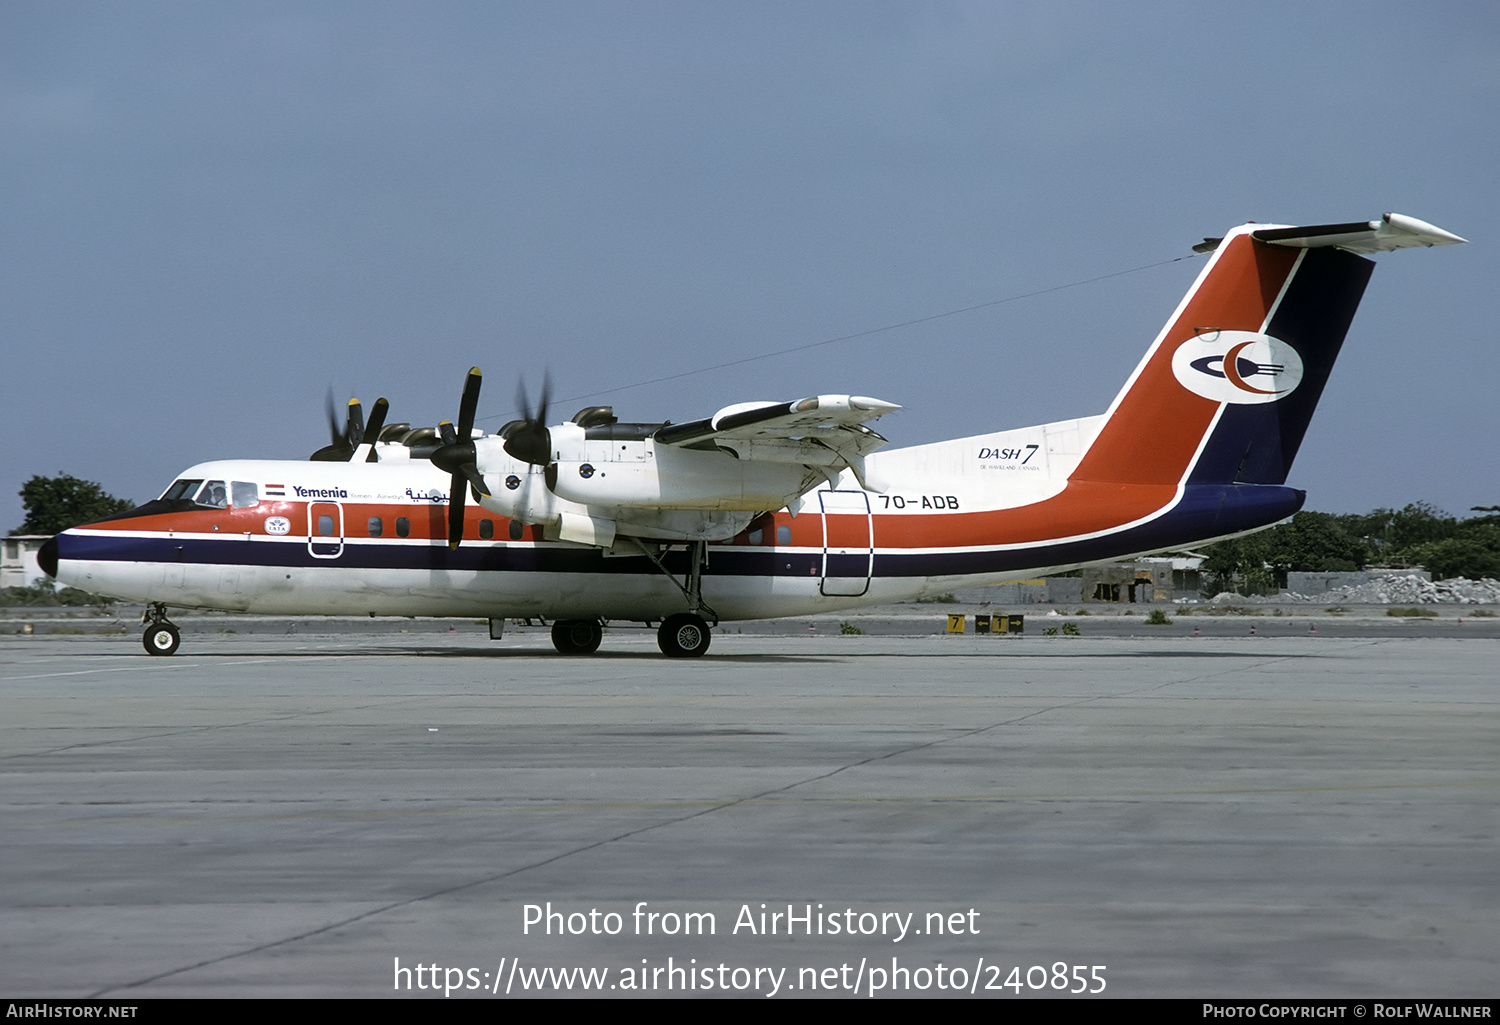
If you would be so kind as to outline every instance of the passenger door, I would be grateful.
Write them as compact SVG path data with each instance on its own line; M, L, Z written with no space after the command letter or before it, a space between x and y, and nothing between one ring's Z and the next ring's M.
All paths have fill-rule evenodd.
M342 553L344 545L344 527L341 504L334 502L311 502L308 506L308 544L310 553L314 558L331 559L338 558Z

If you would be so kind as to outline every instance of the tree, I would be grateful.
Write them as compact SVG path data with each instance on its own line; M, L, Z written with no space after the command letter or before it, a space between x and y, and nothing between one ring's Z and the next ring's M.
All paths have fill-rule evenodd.
M1449 539L1458 531L1458 520L1425 501L1409 504L1392 515L1389 536L1390 545L1398 549L1407 548Z
M66 473L53 477L35 476L25 483L20 492L27 515L26 520L12 534L56 534L71 527L125 511L133 507L133 502L116 498L106 493L98 483L81 480Z
M1266 568L1270 549L1267 531L1215 543L1203 549L1205 558L1200 569L1213 581L1212 588L1217 591L1238 590L1235 579L1244 579L1250 588L1265 588L1267 584ZM1250 580L1252 573L1256 579Z
M1357 535L1351 536L1337 517L1319 512L1303 511L1296 514L1290 523L1280 525L1267 532L1269 551L1267 560L1283 578L1287 571L1319 572L1356 570L1364 564L1366 557L1365 547Z
M1422 564L1436 580L1461 577L1472 579L1500 578L1500 553L1476 541L1457 538L1450 538L1424 546Z
M1430 504L1417 502L1398 510L1377 509L1368 514L1332 515L1308 511L1298 512L1291 521L1262 532L1205 546L1202 570L1213 580L1213 589L1260 593L1285 585L1287 571L1341 571L1358 569L1371 562L1388 567L1418 566L1429 570L1435 579L1500 577L1500 517L1489 507L1476 507L1474 511L1492 513L1460 521Z

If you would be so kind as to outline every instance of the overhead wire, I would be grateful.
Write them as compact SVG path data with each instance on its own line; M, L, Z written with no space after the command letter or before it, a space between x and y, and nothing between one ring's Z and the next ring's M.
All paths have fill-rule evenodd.
M1205 254L1193 253L1134 267L933 314L777 350L757 353L736 359L627 384L610 387L555 400L564 403L595 398L717 371L914 326L997 306L1132 274L1179 262L1198 258ZM477 418L481 420L510 419L517 411Z

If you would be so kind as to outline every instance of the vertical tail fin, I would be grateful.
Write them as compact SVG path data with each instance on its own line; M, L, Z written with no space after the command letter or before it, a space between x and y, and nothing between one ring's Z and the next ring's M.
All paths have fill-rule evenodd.
M1073 479L1117 483L1224 483L1283 484L1371 274L1374 263L1353 253L1465 241L1417 220L1389 214L1382 221L1294 228L1242 225L1227 236L1112 405L1103 428L1073 474Z

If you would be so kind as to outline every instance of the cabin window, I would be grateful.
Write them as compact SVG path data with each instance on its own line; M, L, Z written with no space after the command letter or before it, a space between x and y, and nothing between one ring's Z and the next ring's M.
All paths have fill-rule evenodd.
M494 524L493 520L487 519L482 519L479 525L479 538L487 540L492 539L494 535Z
M764 540L764 530L758 527L748 532L747 540L749 545L756 546L762 545Z
M231 487L232 504L234 508L248 508L258 504L258 489L255 483L239 481L232 481Z
M397 537L406 538L410 536L410 520L406 517L397 517L395 523Z
M335 536L334 516L325 514L318 517L318 535L324 537L330 537Z
M368 518L368 535L373 538L380 538L383 534L383 521L381 517L373 516Z
M510 539L514 541L519 541L523 539L524 531L524 527L522 523L512 519L509 523L508 535Z
M782 547L789 546L791 541L790 525L778 525L776 531L777 545Z

